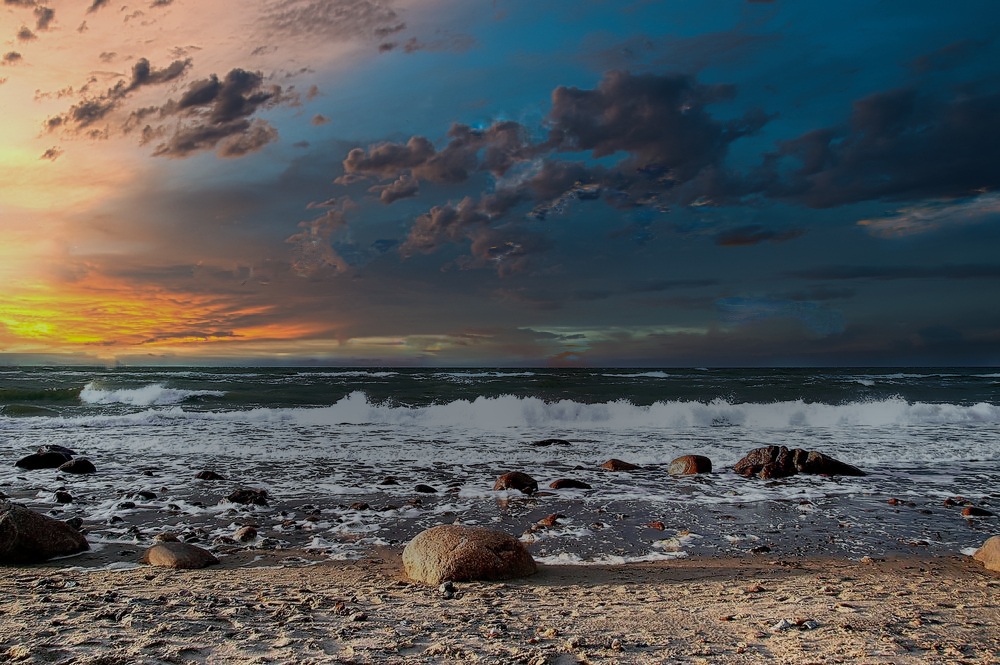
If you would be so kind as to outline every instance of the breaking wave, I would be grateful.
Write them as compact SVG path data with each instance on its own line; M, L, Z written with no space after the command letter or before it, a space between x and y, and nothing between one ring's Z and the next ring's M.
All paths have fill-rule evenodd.
M89 383L79 393L80 400L88 404L125 404L137 406L149 406L178 404L195 397L209 396L218 397L224 396L226 392L211 390L185 390L168 388L160 384L147 385L139 388L106 390L99 387L93 383Z

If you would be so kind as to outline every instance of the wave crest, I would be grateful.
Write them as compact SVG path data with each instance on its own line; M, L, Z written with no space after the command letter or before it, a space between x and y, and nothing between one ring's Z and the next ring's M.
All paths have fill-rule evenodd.
M141 406L171 405L180 403L193 397L206 396L222 397L226 392L210 390L187 390L168 388L160 384L152 384L133 389L121 389L107 390L99 387L93 383L89 383L80 392L80 400L88 404L113 404L117 403Z

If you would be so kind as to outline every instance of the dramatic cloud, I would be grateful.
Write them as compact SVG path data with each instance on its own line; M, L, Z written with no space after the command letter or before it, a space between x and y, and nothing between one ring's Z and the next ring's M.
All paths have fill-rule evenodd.
M218 153L220 157L239 157L254 151L278 139L277 130L259 118L251 122L249 118L258 112L285 103L297 102L297 96L285 93L280 86L264 86L262 73L233 69L221 81L216 75L190 84L186 92L176 101L170 100L159 110L162 116L177 116L190 122L176 130L171 138L155 147L154 156L186 157L195 152L213 148L226 138Z
M172 4L174 0L155 0L150 6L150 8L155 8L168 6Z
M122 80L97 97L87 98L70 108L68 112L55 118L50 118L46 123L50 130L56 127L64 127L76 130L85 129L102 120L111 112L121 107L128 96L142 87L167 83L183 76L191 66L191 59L173 61L167 68L154 69L146 58L141 58L134 64L129 81Z
M727 181L720 175L705 177L706 171L722 171L729 144L760 129L771 117L756 109L726 123L715 119L705 109L709 105L732 100L736 89L729 85L702 85L689 76L647 74L636 76L622 71L609 72L594 90L560 87L553 90L551 110L545 120L546 134L542 140L532 141L529 129L516 121L500 121L482 130L455 123L448 131L449 142L439 151L427 137L413 136L405 143L385 143L351 151L343 163L345 174L336 182L347 185L364 176L398 180L393 185L373 187L387 204L404 197L392 193L403 186L402 176L409 176L405 191L414 196L419 179L441 184L463 183L478 172L488 172L499 178L494 192L476 200L470 197L455 205L436 206L428 213L417 218L400 252L404 257L436 251L443 243L472 241L475 265L489 265L486 244L497 244L491 230L515 205L535 201L530 216L540 220L566 211L573 202L602 199L618 208L643 206L661 209L670 201L692 202L703 195L708 185ZM558 160L559 154L588 152L593 160L624 154L614 169L595 164ZM549 246L533 238L531 242L511 241L519 260L507 264L525 266L529 252ZM761 230L759 240L778 242L793 237ZM701 177L709 184L692 182Z
M53 147L48 149L47 149L39 159L44 160L54 161L65 152L57 147Z
M884 238L903 237L953 227L994 222L1000 222L1000 194L989 193L968 200L952 201L938 201L901 209L891 215L859 221L858 225L864 226L870 234Z
M36 18L36 29L40 31L44 31L48 30L51 23L54 20L55 14L54 10L43 6L39 6L34 9L34 14Z
M345 272L350 266L331 246L331 238L339 230L347 227L346 215L341 210L330 210L324 216L308 222L301 222L298 226L304 230L286 239L287 243L294 245L294 255L293 268L301 277L309 276L326 267L330 267L337 273Z
M1000 188L1000 163L994 157L1000 150L1000 94L970 94L965 92L946 102L909 88L874 94L856 102L848 125L812 130L795 139L778 142L778 150L765 156L764 164L751 178L754 188L771 198L816 208L828 208L863 201L881 199L955 198L972 196L980 191Z
M108 4L109 0L93 0L92 4L86 11L87 14L95 12Z
M982 264L968 264L964 265L948 265L933 267L911 266L830 266L787 272L787 276L816 280L838 280L861 279L891 280L906 279L1000 279L1000 265Z
M328 118L320 114L316 114L311 120L311 124L315 126L320 126L328 124L332 121Z
M17 52L12 51L4 54L0 60L0 65L12 65L17 63L22 60L22 55Z
M367 190L372 193L380 193L380 200L385 204L390 204L398 200L415 197L419 195L419 189L417 179L407 175L402 175L399 179L388 185L374 186Z
M805 231L794 229L782 231L769 230L760 225L749 225L728 230L718 234L715 238L715 244L719 246L752 246L766 241L776 244L784 242L801 236Z
M224 158L242 157L278 140L278 131L263 119L253 117L256 113L282 104L295 105L300 104L298 95L274 85L265 85L261 72L249 72L238 68L232 70L222 79L215 75L190 83L178 100L170 99L161 106L151 106L134 109L115 128L126 134L139 130L142 145L157 142L153 155L180 158L218 147L218 156ZM192 59L177 60L164 69L155 69L144 57L134 64L129 81L122 80L99 96L87 98L73 106L64 114L50 118L45 123L49 132L58 129L79 132L111 118L113 112L119 111L133 92L144 87L164 84L181 78L190 68ZM89 129L88 135L100 138L108 135L109 127L103 130ZM102 58L111 59L116 54L103 52Z
M16 36L17 40L22 43L38 39L37 37L28 27L24 26L17 32Z

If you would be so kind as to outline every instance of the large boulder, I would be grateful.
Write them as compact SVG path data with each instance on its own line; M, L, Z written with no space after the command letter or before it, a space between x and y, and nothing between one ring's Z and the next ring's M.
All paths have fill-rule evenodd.
M978 561L982 562L987 569L1000 572L1000 536L994 536L990 538L974 553L973 558Z
M497 480L494 486L494 491L509 489L516 490L526 494L532 494L536 492L538 488L536 480L524 473L520 472L510 472L500 476Z
M862 476L866 475L863 471L851 465L844 463L818 452L799 449L790 450L784 446L770 446L752 450L733 467L736 472L746 477L755 476L762 479L783 478L799 473L810 474Z
M85 537L78 531L65 523L29 509L22 505L6 501L0 501L0 564L13 564L37 563L59 556L65 556L88 550L89 545Z
M440 525L421 532L405 547L402 557L405 573L412 580L436 586L446 581L502 580L528 576L538 571L535 562L519 540L502 532L487 529L454 525Z
M31 454L18 460L14 465L18 467L27 470L33 470L55 468L59 467L71 459L71 456L58 451L48 451Z
M672 461L669 467L669 473L673 475L689 475L712 472L712 462L708 457L697 455L685 455Z
M148 548L141 558L141 562L153 566L180 569L198 569L219 563L218 559L207 550L188 543L165 541Z

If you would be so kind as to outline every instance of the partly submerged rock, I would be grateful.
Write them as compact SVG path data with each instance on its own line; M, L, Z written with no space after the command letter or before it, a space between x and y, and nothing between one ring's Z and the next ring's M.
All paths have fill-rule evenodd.
M58 556L65 556L88 550L89 545L86 539L80 532L64 522L31 510L22 505L6 501L0 501L0 564L38 563Z
M538 447L544 447L552 445L561 445L566 446L571 445L570 442L564 439L554 438L550 438L532 442L531 445Z
M152 566L182 569L197 569L220 563L218 559L209 551L188 543L166 541L159 543L149 548L142 556L141 562Z
M255 541L258 535L258 532L256 528L248 525L243 527L236 531L233 537L237 541L245 543Z
M640 469L641 467L637 465L622 461L622 460L612 458L603 464L600 465L601 468L613 471L628 471Z
M93 463L88 458L77 458L66 462L57 468L60 472L76 474L92 474L97 472L97 470Z
M712 472L712 461L707 457L699 455L685 455L672 461L669 467L669 473L673 475L689 475Z
M532 494L536 492L538 488L536 480L524 473L520 472L511 472L501 475L496 481L493 489L496 491L508 489L516 490L526 494Z
M424 484L419 484L414 487L414 491L422 493L437 493L438 490L428 485Z
M251 489L243 488L235 491L226 497L230 502L246 505L268 506L268 494L266 490L262 489Z
M57 468L69 461L71 457L60 452L54 451L35 453L22 458L15 463L15 466L27 470L35 470L42 469Z
M486 529L452 524L433 527L418 534L405 548L402 556L405 573L412 580L436 586L446 581L501 580L528 576L538 571L535 562L519 540L502 532Z
M969 506L962 509L962 517L986 517L995 516L995 513L979 507Z
M733 467L736 472L747 477L755 476L763 479L782 478L800 473L807 474L862 476L866 475L863 471L849 464L844 463L818 452L799 449L789 449L784 446L770 446L752 450Z
M591 487L588 483L574 479L559 479L550 483L549 487L553 489L591 489Z
M223 476L214 471L210 470L202 470L195 475L195 479L206 480L211 481L215 481L226 480Z

